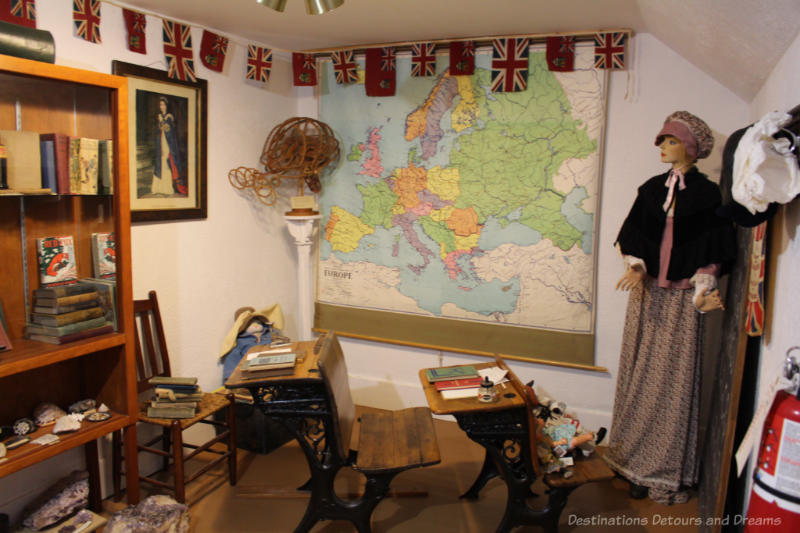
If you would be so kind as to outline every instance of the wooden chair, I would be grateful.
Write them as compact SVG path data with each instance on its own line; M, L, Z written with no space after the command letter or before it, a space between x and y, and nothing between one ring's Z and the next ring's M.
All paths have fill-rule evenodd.
M295 532L307 532L320 520L348 520L355 525L359 533L371 532L370 520L372 512L388 492L391 481L399 472L440 463L440 456L431 414L427 407L416 407L393 411L384 410L364 412L357 421L348 383L348 374L341 348L335 333L329 332L321 339L322 343L318 366L329 400L332 433L325 434L327 442L324 464L311 464L311 499L304 516ZM349 466L363 474L367 478L364 493L359 500L346 501L339 498L334 491L334 482L337 471L343 466ZM358 429L358 450L350 450L353 429Z
M229 481L232 486L237 482L234 397L230 394L205 393L197 406L196 416L186 419L175 419L153 418L146 415L149 399L140 405L139 422L161 427L161 434L147 442L138 446L139 451L160 455L163 459L163 470L167 471L171 462L173 466L173 483L169 484L152 477L140 475L139 480L174 491L177 502L185 503L185 485L224 461L228 461ZM138 392L141 393L154 388L147 380L155 376L171 376L171 370L163 326L159 310L156 292L151 290L147 299L134 301L134 311L137 333L135 346L136 356ZM212 425L223 430L215 431L216 436L204 443L197 445L184 442L182 432L198 423ZM120 497L120 486L122 455L122 441L120 432L115 432L112 441L112 473L116 502ZM219 455L215 459L187 477L184 464L202 452ZM224 422L208 418L216 413L225 410ZM225 452L211 447L221 442L226 445ZM184 456L184 448L190 448L191 452ZM160 442L160 448L152 447Z

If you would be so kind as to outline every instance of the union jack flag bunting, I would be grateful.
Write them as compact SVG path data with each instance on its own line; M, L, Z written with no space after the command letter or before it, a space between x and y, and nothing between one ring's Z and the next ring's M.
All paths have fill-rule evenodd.
M381 53L381 71L387 72L396 70L395 51L393 47L383 47Z
M394 96L396 88L396 76L394 48L370 48L365 50L365 91L368 96Z
M34 0L6 0L6 2L0 2L0 20L32 28L36 28L36 12Z
M411 75L414 77L423 77L435 75L436 63L436 59L434 51L435 47L432 43L417 43L412 45L412 66Z
M200 59L204 66L210 70L218 72L222 72L228 47L229 39L204 29L201 41L200 54Z
M475 46L473 41L455 41L450 43L449 47L450 57L450 75L471 75L474 73L475 61Z
M600 69L625 69L625 40L626 34L623 32L614 32L610 33L601 33L595 34L595 56L594 67Z
M336 83L339 84L353 83L358 80L357 65L353 57L353 51L337 51L332 54L332 61L335 74Z
M491 88L492 92L515 92L524 91L527 86L528 70L529 42L528 38L510 38L506 39L493 39L492 77Z
M126 9L123 9L123 16L128 34L128 47L131 51L144 54L146 53L146 16L142 13Z
M317 86L316 60L313 54L309 54L294 52L292 53L293 83L294 86Z
M265 83L269 82L272 64L272 49L258 46L251 44L248 47L248 53L246 79L259 81Z
M101 6L100 0L73 0L73 19L77 35L87 41L94 43L101 43L100 30Z
M571 36L546 37L546 59L549 71L555 71L566 72L574 70L575 38Z
M193 54L190 26L167 20L162 20L163 25L162 29L164 54L167 60L168 67L167 72L168 77L185 81L196 81L196 76L194 71Z
M765 320L764 295L764 288L766 255L766 233L767 221L751 229L751 250L749 270L749 277L750 281L747 299L746 314L746 323L745 327L747 335L753 337L762 335Z

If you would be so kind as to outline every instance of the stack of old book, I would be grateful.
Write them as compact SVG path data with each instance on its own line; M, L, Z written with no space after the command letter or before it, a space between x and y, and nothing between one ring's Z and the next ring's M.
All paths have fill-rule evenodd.
M292 375L297 361L297 354L293 352L290 346L271 347L267 348L263 346L254 346L248 352L242 365L242 377L245 379L258 379L281 376Z
M475 367L471 365L465 365L463 366L436 368L426 370L426 376L429 382L433 384L436 390L440 392L445 399L453 399L458 398L473 397L477 395L477 390L480 386L482 379Z
M62 344L103 334L113 331L113 326L107 323L104 310L99 304L97 291L90 286L78 283L51 287L42 287L33 291L34 303L26 329L28 339L54 344Z
M154 418L169 418L176 419L191 418L195 416L198 404L202 398L203 394L198 385L196 377L177 377L157 376L149 379L149 383L155 387L155 394L147 408L147 416Z

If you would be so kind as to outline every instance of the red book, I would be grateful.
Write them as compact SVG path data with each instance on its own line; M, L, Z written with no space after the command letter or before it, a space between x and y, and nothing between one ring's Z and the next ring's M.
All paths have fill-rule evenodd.
M482 377L474 377L470 378L464 378L449 380L435 382L434 385L437 391L448 390L471 388L475 388L479 387L482 381Z
M69 138L66 134L52 133L40 134L40 140L51 140L54 144L56 183L57 183L57 191L52 191L61 194L70 194L69 161Z

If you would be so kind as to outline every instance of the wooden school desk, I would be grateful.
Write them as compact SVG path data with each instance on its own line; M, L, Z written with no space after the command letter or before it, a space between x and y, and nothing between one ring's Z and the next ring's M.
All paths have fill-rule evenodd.
M484 447L486 451L484 463L474 483L461 497L471 499L477 499L480 491L489 480L499 475L506 483L508 496L505 512L495 532L507 533L514 527L524 525L539 525L550 533L556 533L560 515L572 490L587 482L614 477L605 465L601 465L602 477L586 471L585 466L594 465L599 459L588 461L576 459L575 475L567 480L559 474L546 475L544 480L550 489L547 503L542 509L531 509L525 500L532 496L530 487L540 473L535 447L534 419L530 409L532 401L526 393L525 387L499 357L496 361L471 365L477 369L499 366L507 371L508 382L497 386L498 401L491 403L478 402L477 393L472 398L444 399L432 383L427 382L426 369L420 370L419 377L432 413L440 415L452 415L469 438Z

